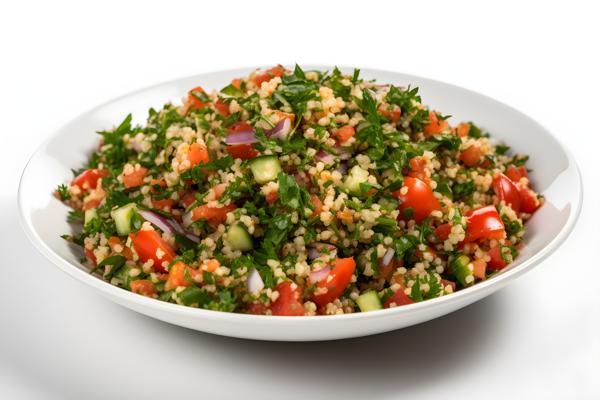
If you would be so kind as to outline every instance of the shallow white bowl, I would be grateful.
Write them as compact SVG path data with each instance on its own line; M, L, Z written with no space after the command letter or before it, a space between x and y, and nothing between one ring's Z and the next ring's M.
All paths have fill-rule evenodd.
M116 287L88 273L88 269L79 262L82 256L81 250L69 244L59 236L72 230L66 220L68 208L51 195L57 185L73 178L70 169L82 166L100 138L93 132L117 125L129 112L133 112L135 122L143 123L149 107L159 108L167 101L177 102L190 88L200 84L207 89L224 87L233 78L248 75L250 68L204 74L181 79L134 92L101 105L78 117L56 132L35 152L23 172L18 195L22 223L28 236L41 253L62 270L117 303L144 314L167 322L197 330L234 337L268 340L297 341L325 340L364 336L414 325L452 312L491 294L539 263L557 249L571 231L579 214L582 198L582 184L576 164L569 152L547 130L525 115L488 97L448 84L420 77L379 70L362 70L361 76L401 86L418 86L425 103L445 114L452 114L452 121L473 121L491 133L493 137L504 141L516 151L530 155L531 179L535 188L546 196L546 202L527 224L526 246L517 261L493 278L453 294L419 303L385 310L337 316L303 317L281 317L235 314L191 308L147 298ZM307 68L332 69L320 66Z

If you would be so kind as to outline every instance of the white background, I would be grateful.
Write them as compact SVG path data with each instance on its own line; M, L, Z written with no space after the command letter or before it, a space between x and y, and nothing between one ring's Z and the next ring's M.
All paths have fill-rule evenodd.
M280 1L145 2L4 2L0 7L0 225L0 398L195 398L328 399L381 398L600 398L600 277L598 271L598 140L600 121L599 9L590 2L500 2ZM432 77L479 91L519 108L555 132L576 156L584 178L585 196L582 216L572 235L556 253L529 274L498 293L454 314L409 329L361 339L303 344L255 342L212 336L161 323L118 306L92 293L44 260L27 241L18 223L15 197L20 173L31 153L50 133L81 112L118 95L165 80L219 69L293 62L373 67Z

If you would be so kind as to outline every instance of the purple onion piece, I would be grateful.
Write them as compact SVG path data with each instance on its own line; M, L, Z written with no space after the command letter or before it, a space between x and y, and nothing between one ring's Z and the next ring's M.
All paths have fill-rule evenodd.
M309 274L309 281L313 284L314 284L323 280L326 279L329 274L330 270L330 266L326 266L324 267L319 269L311 272Z
M280 120L274 128L265 132L266 136L271 138L282 139L286 139L288 134L291 130L291 122L289 118L284 118Z
M258 142L254 130L248 130L244 131L229 133L226 138L226 144L229 145L250 144Z
M144 219L157 227L164 232L167 232L173 234L175 233L175 230L169 221L169 220L153 212L145 210L140 210L139 213Z
M395 253L395 250L392 248L388 248L382 259L382 261L381 263L383 267L387 267L390 263Z
M328 153L323 150L319 150L316 154L315 158L319 161L321 161L326 164L330 165L334 164L335 161L333 155L332 155Z

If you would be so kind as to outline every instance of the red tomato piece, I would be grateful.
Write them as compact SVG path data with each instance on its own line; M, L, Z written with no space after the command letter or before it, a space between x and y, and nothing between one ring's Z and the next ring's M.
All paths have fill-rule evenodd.
M151 259L154 261L153 268L156 272L166 272L166 268L162 264L165 262L170 263L176 255L175 252L169 244L163 240L161 236L157 231L151 230L141 230L135 233L132 233L128 236L132 239L133 246L140 259L144 263ZM158 256L160 253L161 257Z
M338 298L346 289L350 283L355 269L355 260L350 256L349 258L339 258L335 260L335 266L329 273L328 277L322 280L317 283L317 289L327 288L327 291L321 294L312 296L312 300L319 306L324 306Z
M138 169L134 169L134 171L122 177L124 186L127 188L131 188L136 187L143 185L145 177L148 171L145 167L141 167Z
M434 111L429 111L429 123L423 126L423 132L425 136L429 136L440 133L446 129L449 125L447 121L443 119L439 119L437 115Z
M404 292L404 288L401 287L391 296L384 302L383 307L386 308L390 308L393 303L395 306L399 306L406 305L414 303L414 301Z
M236 78L231 81L231 85L238 89L241 89L241 83L242 83L241 79L237 78Z
M187 287L192 283L185 279L185 273L187 269L190 278L193 278L199 272L182 262L178 261L171 266L168 273L168 277L165 286L165 290L170 290L176 288L180 286Z
M85 248L85 255L88 260L95 266L97 265L97 261L95 255L94 256L93 250Z
M485 279L486 263L485 261L481 260L474 260L473 262L472 260L473 268L473 275L478 278L482 280Z
M535 212L540 205L539 201L536 194L532 190L527 187L519 187L519 194L521 205L521 211L527 213L531 213Z
M147 297L154 297L156 294L155 286L151 281L143 279L145 280L135 280L130 283L131 291L135 293L140 294Z
M251 159L255 157L260 153L250 144L240 144L236 145L227 145L226 150L232 157L237 158L244 160Z
M435 229L435 234L441 241L445 241L449 236L451 232L452 228L452 226L450 223L446 223L439 226Z
M207 205L202 205L197 207L192 210L192 221L196 221L202 219L206 220L213 225L217 225L222 222L226 220L227 213L232 211L236 209L236 207L233 203L219 208L214 207L210 207Z
M246 312L247 314L260 315L265 315L267 310L268 310L268 307L261 303L252 303L246 306Z
M286 281L277 285L276 289L279 293L279 296L276 301L271 304L271 310L273 315L280 316L304 316L304 307L300 300L301 296L299 287L295 284Z
M495 193L500 200L504 200L506 204L511 206L511 207L515 212L519 212L521 208L521 201L518 188L515 185L507 176L501 173L499 173L494 177L492 185Z
M392 109L391 110L386 107L383 105L381 105L378 110L381 115L391 120L392 123L396 123L399 122L401 115L401 110L400 108L396 106Z
M470 129L470 125L466 123L461 123L463 124L459 124L455 129L455 134L460 137L466 137L468 134Z
M409 189L404 196L401 192L402 189L396 191L392 194L401 201L399 208L402 218L406 220L413 219L418 223L421 223L432 211L441 210L440 203L434 195L432 189L422 180L410 176L405 178L403 185ZM405 210L412 209L412 217L405 217Z
M284 70L283 66L279 65L277 65L261 74L257 75L253 78L253 80L256 85L256 86L260 87L263 82L267 82L274 78L275 77L281 77L283 74Z
M475 145L472 145L469 147L460 154L460 160L468 167L475 167L481 163L483 157L483 153L480 147Z
M188 92L188 104L189 102L191 108L200 109L204 108L206 105L204 102L194 95L194 93L199 94L205 94L205 90L201 87L196 87L194 88Z
M78 187L84 191L88 191L96 188L100 179L109 175L109 170L92 169L88 169L80 174L73 180L71 184Z
M190 162L191 166L194 166L202 163L207 164L210 160L208 152L206 146L198 143L192 143L189 148L187 156L188 161Z
M215 108L220 115L224 117L226 117L230 116L229 106L223 99L219 98L214 104Z
M313 212L311 216L313 218L319 215L322 211L323 206L322 202L319 197L315 194L311 194L311 202L314 208Z
M467 228L465 242L471 242L480 239L502 239L505 235L504 225L496 209L493 205L491 205L472 210L465 213L467 220Z
M488 255L490 256L490 260L488 263L488 267L493 270L500 270L506 267L507 265L501 254L501 246L497 246L492 248L488 251Z
M174 200L170 198L166 198L168 199L155 200L151 200L153 208L159 209L165 211L163 210L171 211L172 208L174 204Z
M345 125L336 130L333 134L333 136L337 138L340 143L342 143L346 141L355 135L355 128L349 125Z
M507 168L506 172L506 176L514 182L516 183L519 182L522 177L528 178L528 173L525 167L523 166L517 167L513 165L511 165Z
M277 191L273 191L266 195L266 201L270 204L272 204L276 202L278 198L278 193Z

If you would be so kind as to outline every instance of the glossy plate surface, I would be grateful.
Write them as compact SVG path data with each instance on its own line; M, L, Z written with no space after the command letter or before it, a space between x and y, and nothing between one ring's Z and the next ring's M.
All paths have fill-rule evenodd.
M483 95L452 85L424 78L387 71L367 69L361 70L361 76L400 86L418 86L424 103L452 117L450 122L473 121L518 152L531 155L528 167L533 170L530 175L534 188L545 196L546 202L527 224L526 245L517 261L493 278L447 296L410 305L385 310L336 316L306 317L275 317L226 313L191 308L147 298L116 287L88 273L87 268L79 262L82 256L81 250L61 239L60 235L71 232L72 228L66 221L68 208L51 196L57 185L72 179L71 168L77 168L85 164L89 155L97 145L99 137L95 131L109 128L120 122L129 112L133 113L135 123L144 123L149 107L159 108L168 101L178 102L190 88L200 85L208 90L223 88L234 78L247 75L251 68L202 74L161 84L126 95L101 105L78 117L56 132L35 152L23 172L18 197L21 220L27 235L39 251L60 269L117 303L146 315L174 324L210 333L250 339L293 341L324 340L363 336L401 328L420 323L457 310L491 294L539 263L557 249L571 231L579 214L582 198L582 184L576 164L569 152L543 127L519 111ZM306 66L305 69L332 69L324 66Z

